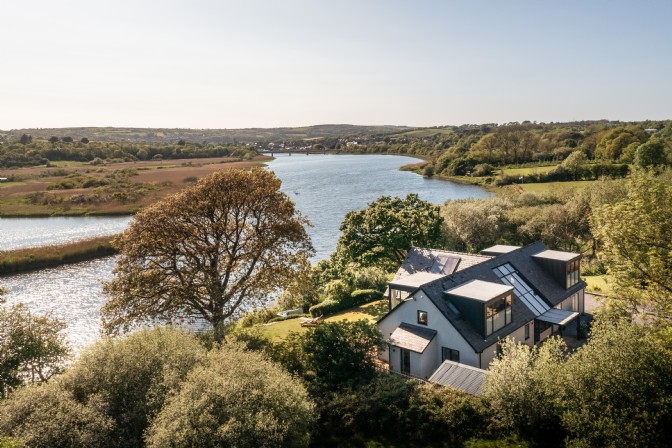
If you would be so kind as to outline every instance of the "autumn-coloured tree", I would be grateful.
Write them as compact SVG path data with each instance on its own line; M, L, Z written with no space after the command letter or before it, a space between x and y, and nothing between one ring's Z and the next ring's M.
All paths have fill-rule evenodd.
M294 203L279 190L281 182L272 172L257 168L248 171L230 170L217 172L201 180L195 185L144 210L135 216L128 228L115 242L120 252L114 279L104 286L110 298L102 310L103 326L110 333L126 330L135 324L151 320L162 321L188 316L199 316L213 325L216 340L222 340L225 320L235 316L242 307L249 308L262 302L290 282L297 273L306 268L313 249L304 227L307 222L295 209Z

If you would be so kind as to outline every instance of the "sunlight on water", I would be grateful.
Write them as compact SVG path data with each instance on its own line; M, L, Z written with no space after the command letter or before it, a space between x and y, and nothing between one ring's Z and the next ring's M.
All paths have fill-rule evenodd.
M107 258L5 277L0 280L0 284L9 291L6 297L6 304L23 303L36 313L43 314L51 313L55 317L63 319L67 322L69 342L78 348L91 344L99 338L99 312L104 302L101 282L112 278L112 269L114 265L114 257Z
M66 243L82 239L115 234L124 230L131 218L127 216L123 217L61 217L39 218L0 218L0 248L5 250L21 248Z

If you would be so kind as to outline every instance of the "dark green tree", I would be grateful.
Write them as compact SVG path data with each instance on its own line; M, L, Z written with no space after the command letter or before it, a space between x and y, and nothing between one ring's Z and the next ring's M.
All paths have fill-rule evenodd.
M405 199L383 196L368 205L365 209L348 213L340 227L342 234L338 242L336 251L343 260L358 263L365 266L378 265L391 269L401 264L411 246L436 247L441 244L441 229L443 220L439 212L439 207L420 199L417 194L409 194Z
M642 168L647 168L664 166L669 164L665 146L663 142L656 138L651 138L650 140L638 147L635 153L634 162L637 167Z

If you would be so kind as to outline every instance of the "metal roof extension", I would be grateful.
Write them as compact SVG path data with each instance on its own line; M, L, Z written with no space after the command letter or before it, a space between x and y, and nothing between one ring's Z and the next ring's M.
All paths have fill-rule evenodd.
M463 364L447 360L442 363L427 381L460 390L473 395L480 395L487 375L487 371Z
M419 353L423 353L429 344L436 335L436 331L428 328L424 328L409 324L403 323L390 335L390 343L392 345Z
M574 312L552 308L541 315L535 319L557 325L566 325L580 315L578 312Z

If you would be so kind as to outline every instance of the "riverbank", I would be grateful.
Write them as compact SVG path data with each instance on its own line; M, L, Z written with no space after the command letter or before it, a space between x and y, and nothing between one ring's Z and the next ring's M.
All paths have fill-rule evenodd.
M0 275L7 275L53 267L111 256L117 253L111 243L115 235L88 239L60 245L53 245L30 248L24 248L0 252Z
M258 156L251 160L226 157L194 159L157 160L137 162L121 162L98 165L85 164L0 170L0 177L10 178L11 182L0 184L0 217L91 216L112 216L131 215L143 208L194 183L200 178L218 170L236 168L243 169L264 164L273 158L264 156Z

